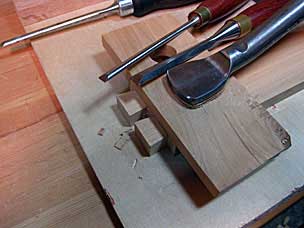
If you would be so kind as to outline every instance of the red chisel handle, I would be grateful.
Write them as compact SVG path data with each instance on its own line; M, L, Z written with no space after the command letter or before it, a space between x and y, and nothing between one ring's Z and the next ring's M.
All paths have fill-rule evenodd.
M261 0L260 2L250 7L244 11L234 18L232 20L238 23L241 30L241 36L245 35L260 25L274 14L287 3L290 1L288 0Z
M207 23L211 22L216 21L230 14L231 14L231 12L235 11L244 5L249 1L247 0L206 0L198 6L199 7L189 14L189 20L193 19L195 17L199 17L200 19L200 23L194 27L201 27Z

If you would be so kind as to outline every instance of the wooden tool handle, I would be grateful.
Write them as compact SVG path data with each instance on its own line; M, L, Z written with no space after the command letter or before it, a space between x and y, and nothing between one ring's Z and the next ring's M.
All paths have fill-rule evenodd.
M200 24L196 27L200 27L209 22L213 22L218 20L230 14L235 11L248 2L247 0L206 0L200 4L198 8L189 14L189 20L193 19L195 17L199 17L200 19Z
M241 37L246 35L254 29L260 25L274 14L287 3L290 1L288 0L263 0L258 3L250 7L232 19L231 20L236 22L239 24L241 31L240 37L241 35Z
M266 20L271 17L274 13L276 13L278 9L282 8L289 0L262 0L262 1L250 7L244 11L243 12L242 14L248 16L251 20L252 28L254 28L260 25Z
M194 3L200 2L202 0L133 0L133 3L134 11L133 15L139 17L144 16L154 11L164 9L175 8L187 5Z
M281 39L294 29L302 22L304 21L304 0L291 0L279 10L268 20L249 34L239 41L235 42L234 44L223 50L220 53L229 59L230 66L229 66L231 73L233 73L253 61L262 54L270 48Z

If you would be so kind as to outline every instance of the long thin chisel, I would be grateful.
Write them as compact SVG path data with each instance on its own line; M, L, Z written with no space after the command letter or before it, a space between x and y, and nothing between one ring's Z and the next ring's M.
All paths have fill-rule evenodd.
M123 17L124 16L133 15L137 17L144 16L154 11L164 9L178 7L201 1L199 0L116 0L112 5L105 9L98 10L87 14L64 21L29 33L4 41L0 45L3 48L17 43L25 40L29 40L44 36L53 33L82 24L98 20L107 16L115 14L118 14Z
M100 77L100 81L101 80L105 82L111 79L126 69L131 67L151 54L159 48L164 45L168 43L185 31L192 27L196 28L200 28L208 24L216 21L226 16L235 11L248 2L247 0L205 0L193 11L189 14L189 18L187 22L172 32L163 37L132 57L128 59L119 66L113 69Z

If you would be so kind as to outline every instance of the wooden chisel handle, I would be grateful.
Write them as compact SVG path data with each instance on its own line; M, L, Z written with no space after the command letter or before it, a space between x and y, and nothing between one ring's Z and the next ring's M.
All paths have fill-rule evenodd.
M241 36L243 36L250 32L254 29L260 25L274 14L287 3L291 0L261 0L260 2L250 7L232 19L231 20L236 22L238 23L241 30Z
M230 75L240 69L254 60L262 54L295 28L302 22L304 21L304 0L290 0L287 4L264 23L256 29L239 41L235 43L227 48L221 51L220 53L229 59L230 67L229 65Z
M187 5L194 3L200 2L200 0L131 0L133 1L134 11L133 15L139 17L144 16L151 12L158 10L173 8L175 8Z
M240 8L248 2L248 0L205 0L192 12L189 15L189 20L194 19L192 18L199 17L200 19L200 23L196 26L194 27L201 27L207 23L212 22L219 20L235 11Z
M286 4L289 0L263 0L258 2L258 3L243 11L237 16L227 21L224 26L219 29L215 34L208 39L204 41L199 43L191 48L184 51L166 60L147 69L136 76L132 79L137 83L142 86L164 74L169 70L195 57L204 51L213 49L224 42L233 41L242 37L269 18L277 11Z

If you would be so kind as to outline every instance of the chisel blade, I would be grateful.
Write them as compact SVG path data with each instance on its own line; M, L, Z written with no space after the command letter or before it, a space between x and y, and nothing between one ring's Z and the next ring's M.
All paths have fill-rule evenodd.
M143 86L164 74L170 69L191 59L196 56L200 53L212 47L213 43L210 39L206 41L201 43L188 50L186 50L156 65L151 67L140 73L142 75L140 80L138 81L138 85Z
M198 107L206 101L213 97L220 92L223 88L230 75L230 64L229 59L220 53L211 56L204 59L190 62L178 66L168 71L167 76L169 84L172 90L177 96L183 104L190 108L194 108Z

